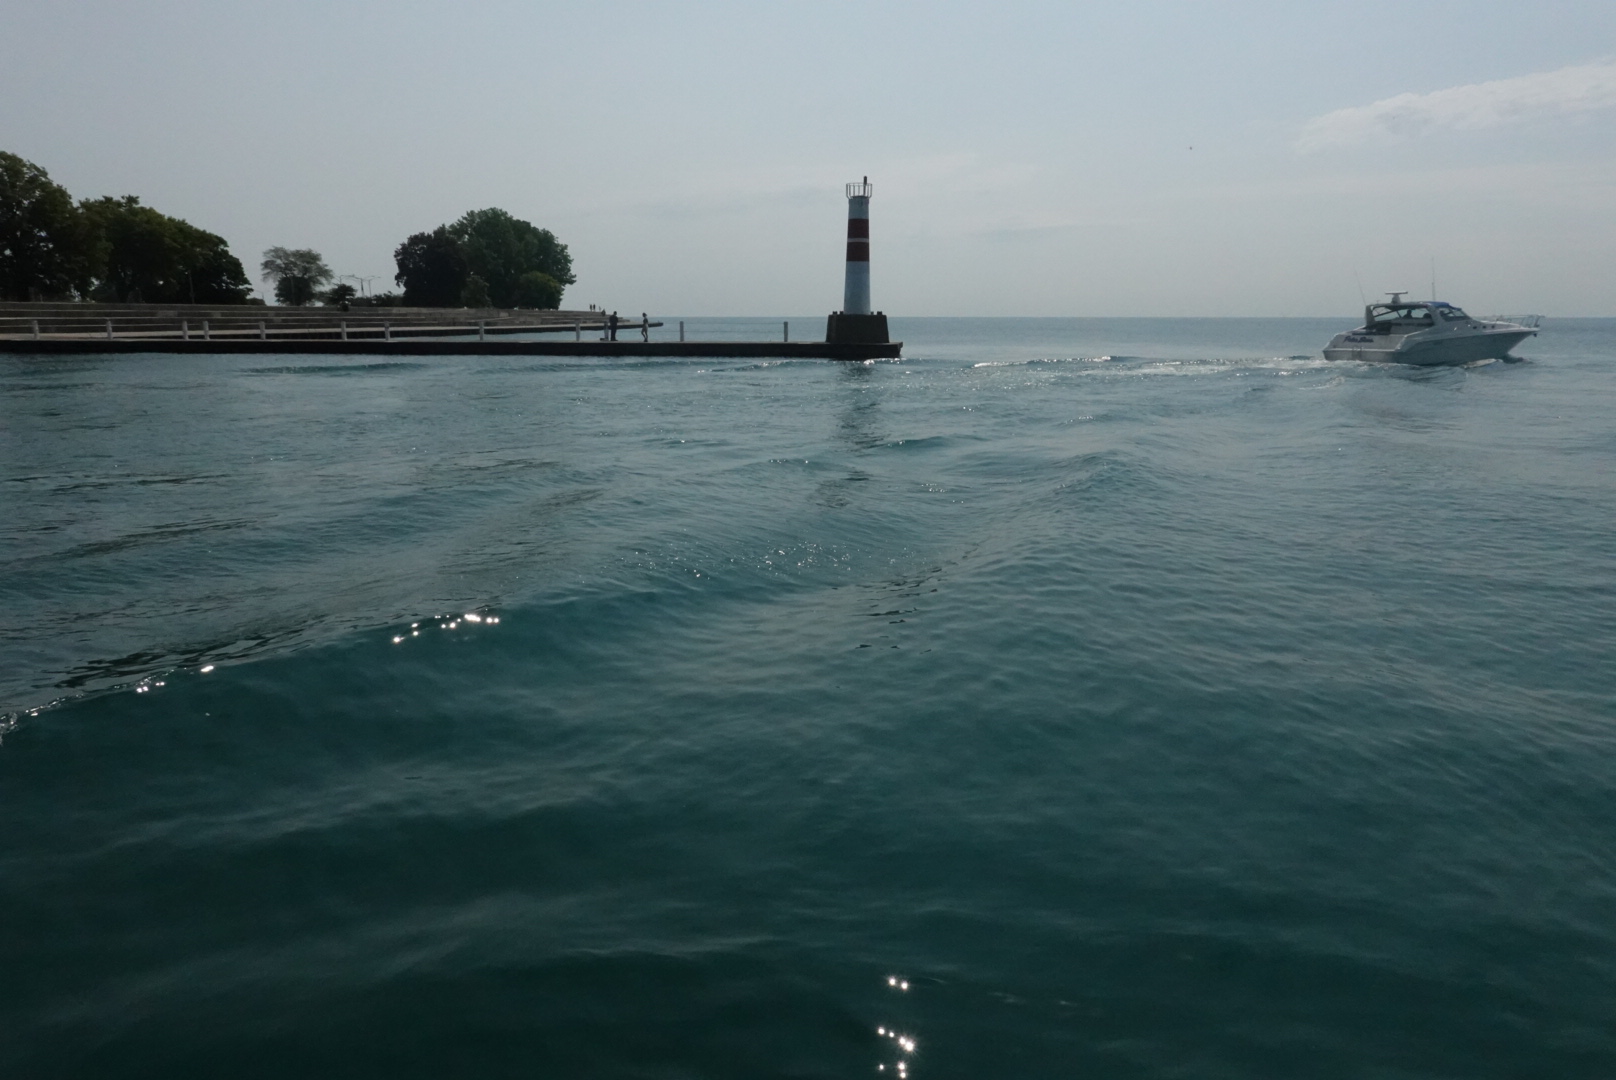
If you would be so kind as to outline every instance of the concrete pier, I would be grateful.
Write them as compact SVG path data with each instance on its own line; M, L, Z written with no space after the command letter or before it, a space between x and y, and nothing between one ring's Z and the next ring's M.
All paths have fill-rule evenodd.
M370 312L286 308L117 305L0 303L0 353L51 356L94 354L152 354L219 355L238 354L641 357L810 358L857 361L899 357L902 343L862 341L790 342L788 325L776 341L687 341L681 323L679 341L604 340L605 321L601 312L451 311L440 309L375 309ZM529 335L565 333L571 340L532 340ZM640 329L640 325L624 322L619 333ZM199 320L203 334L193 333ZM517 334L529 340L507 340ZM647 328L663 325L648 320Z
M261 340L256 338L199 340L118 338L110 339L15 339L0 339L0 353L48 356L99 354L151 354L230 355L243 354L369 356L531 356L731 358L782 358L857 361L901 357L902 342L870 343L695 341L455 341L415 339L376 340L306 339Z

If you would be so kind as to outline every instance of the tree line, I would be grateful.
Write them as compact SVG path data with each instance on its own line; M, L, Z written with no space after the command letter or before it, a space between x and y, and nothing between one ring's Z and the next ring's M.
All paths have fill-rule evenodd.
M136 196L75 200L39 166L0 150L0 299L229 304L255 303L248 275L223 238L143 205ZM575 282L569 250L552 233L497 208L470 211L454 222L408 236L395 250L396 282L403 292L361 298L348 283L330 284L335 276L316 250L275 247L265 250L259 269L281 304L369 304L378 306L559 308L565 288Z
M222 237L141 204L137 195L75 201L44 169L13 154L0 151L0 298L11 300L86 299L99 301L234 304L249 302L252 287L243 268Z
M566 286L575 282L569 249L551 233L496 207L469 212L452 223L411 235L393 252L397 269L395 281L404 291L361 297L345 282L324 289L334 276L317 250L277 247L266 250L260 267L265 279L272 281L278 302L297 306L316 300L335 305L558 309Z

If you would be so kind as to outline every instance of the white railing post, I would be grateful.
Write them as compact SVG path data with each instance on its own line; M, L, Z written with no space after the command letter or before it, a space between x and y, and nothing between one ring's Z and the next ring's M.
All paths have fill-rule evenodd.
M574 326L575 330L575 341L581 341L581 320L575 320Z
M211 340L209 320L203 320L202 327L203 339L206 341Z
M112 320L109 318L105 320L106 326L106 338L110 341L113 337L113 325Z
M345 341L348 340L348 334L347 325L345 321L340 322L340 334L341 340Z
M188 320L182 320L181 330L182 334L182 340L189 340L189 333Z
M260 340L267 340L265 321L260 320L258 323L259 334Z
M486 324L485 320L479 320L478 327L478 339L480 343L485 340Z
M390 321L384 321L383 330L384 328L384 341L391 341L390 328Z
M40 336L39 320L35 319L32 322L32 335L33 339L38 340Z

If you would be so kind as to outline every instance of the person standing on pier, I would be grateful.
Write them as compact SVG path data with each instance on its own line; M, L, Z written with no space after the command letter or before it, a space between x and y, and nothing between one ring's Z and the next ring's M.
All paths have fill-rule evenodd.
M643 342L649 342L648 332L649 328L648 317L646 313L642 312L641 333Z
M607 321L608 325L608 340L616 342L617 338L617 332L619 321L618 314L614 311L609 316Z

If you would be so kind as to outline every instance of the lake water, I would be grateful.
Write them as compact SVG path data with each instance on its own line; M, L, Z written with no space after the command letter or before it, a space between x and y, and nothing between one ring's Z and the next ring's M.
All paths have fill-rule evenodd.
M1616 320L1553 320L1515 362L1426 371L1322 362L1317 353L1343 320L892 320L908 360L876 363L263 356L0 359L0 1076L95 1077L1611 1077L1616 1061ZM690 337L778 336L781 320L686 320Z

